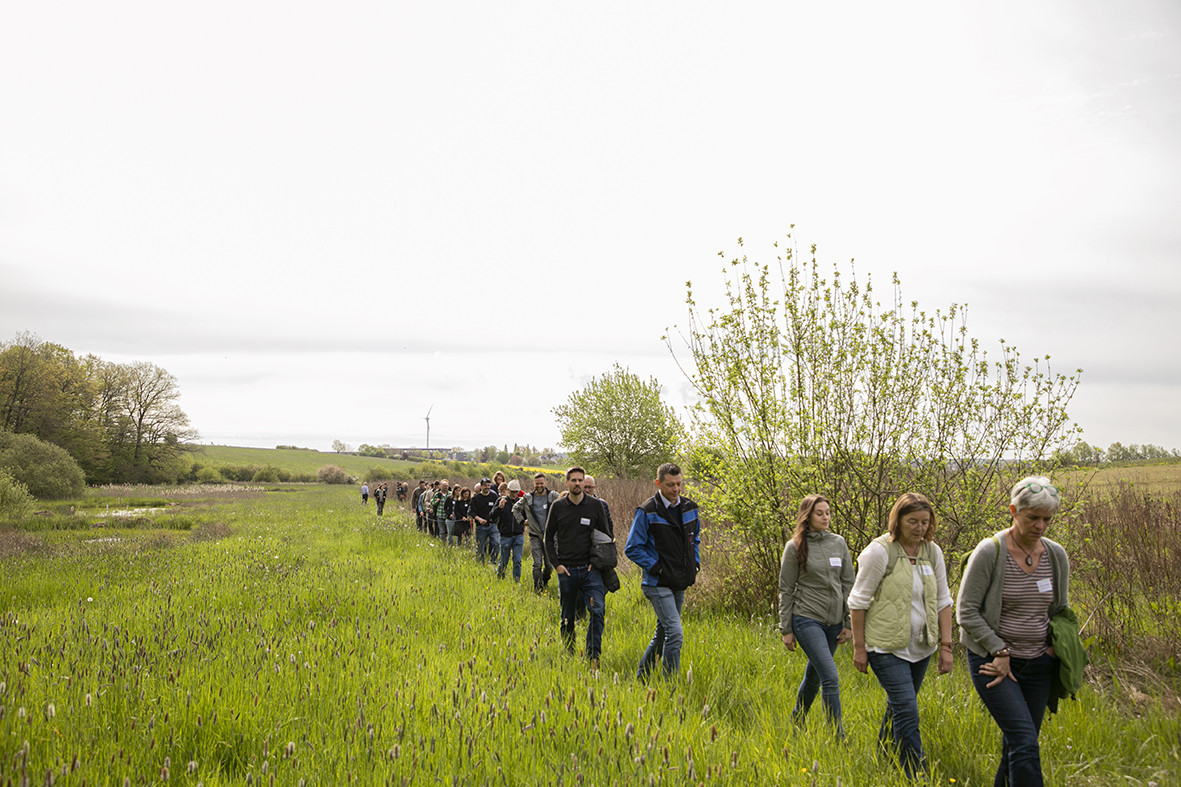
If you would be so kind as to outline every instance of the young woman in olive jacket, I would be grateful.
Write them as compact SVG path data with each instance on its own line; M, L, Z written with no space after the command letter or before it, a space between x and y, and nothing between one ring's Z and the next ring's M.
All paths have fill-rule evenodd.
M809 659L798 692L792 719L802 720L820 690L828 719L835 727L838 737L844 738L837 668L833 658L837 645L851 639L850 619L847 598L855 581L851 556L844 538L830 532L831 514L829 501L823 495L813 494L801 500L795 531L783 551L780 576L780 629L784 645L794 652L797 643Z

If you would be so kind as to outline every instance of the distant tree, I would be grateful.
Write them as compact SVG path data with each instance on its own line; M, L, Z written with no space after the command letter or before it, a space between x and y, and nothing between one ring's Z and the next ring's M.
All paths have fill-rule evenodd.
M188 456L199 433L191 427L187 416L177 403L180 393L175 377L162 368L147 362L137 362L124 365L106 365L102 383L110 389L103 392L108 410L103 421L109 454L106 463L106 480L147 483L174 482L187 473L190 463Z
M349 453L351 450L350 445L338 439L332 441L332 450L337 453Z
M612 372L591 380L582 390L571 394L566 403L553 409L561 434L562 443L569 449L571 459L592 472L623 478L640 478L652 476L657 466L674 457L681 429L675 411L661 401L659 384L654 377L645 381L616 364Z
M357 453L362 456L379 457L386 457L386 451L380 447L362 443L358 448Z
M33 334L22 331L10 342L0 344L0 430L29 434L66 449L90 476L105 455L103 436L94 417L95 382L90 374L89 359L80 360L67 348L41 340Z

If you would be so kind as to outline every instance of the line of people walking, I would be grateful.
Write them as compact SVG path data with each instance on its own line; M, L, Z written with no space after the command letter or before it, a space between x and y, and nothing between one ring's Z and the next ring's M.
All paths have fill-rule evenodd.
M894 753L905 776L921 779L927 771L916 701L932 659L940 676L953 671L952 600L944 554L934 541L938 518L933 504L920 493L900 495L890 512L886 532L867 545L854 563L845 539L832 531L832 505L822 494L809 495L801 501L793 533L784 548L780 568L780 633L788 651L801 650L807 659L791 718L801 724L818 694L836 737L845 737L835 653L839 644L853 642L853 666L862 673L872 671L887 698L877 737L882 747ZM1039 733L1046 708L1056 709L1058 698L1077 692L1085 659L1074 614L1069 610L1069 561L1062 547L1044 535L1062 501L1048 478L1028 476L1010 490L1009 527L980 542L966 559L955 609L973 686L1002 733L1001 757L993 785L1042 785ZM584 655L596 670L601 655L607 593L619 587L610 507L595 495L597 483L575 466L566 471L564 493L548 490L545 474L537 473L531 493L500 475L482 479L476 489L449 490L448 481L421 482L413 497L419 529L458 545L474 527L478 560L499 557L498 575L504 577L511 558L514 581L519 581L525 534L529 539L535 591L543 592L553 574L558 574L561 636L569 652L574 653L576 621L588 619ZM648 681L658 666L666 677L679 675L684 636L681 617L686 589L694 584L700 568L700 523L696 502L684 497L682 469L670 462L657 469L656 493L636 509L623 553L641 569L641 590L653 608L656 629L637 666L637 678Z

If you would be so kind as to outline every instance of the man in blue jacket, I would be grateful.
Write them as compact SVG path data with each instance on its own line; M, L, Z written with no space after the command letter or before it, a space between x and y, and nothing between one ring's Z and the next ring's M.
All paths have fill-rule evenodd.
M639 664L637 677L645 680L660 657L666 677L678 672L683 639L681 616L685 589L694 584L699 565L700 525L696 503L681 495L683 481L681 469L676 464L666 463L658 468L656 481L657 493L637 509L625 547L625 555L643 569L641 590L653 606L657 620L655 633Z

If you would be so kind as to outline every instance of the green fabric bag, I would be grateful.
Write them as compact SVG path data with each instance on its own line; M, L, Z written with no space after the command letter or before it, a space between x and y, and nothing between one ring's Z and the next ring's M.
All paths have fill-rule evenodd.
M1073 697L1082 685L1084 677L1084 668L1089 661L1079 634L1079 623L1076 615L1069 607L1065 607L1050 618L1049 624L1050 632L1050 642L1059 661L1059 671L1058 678L1062 689L1061 694Z

